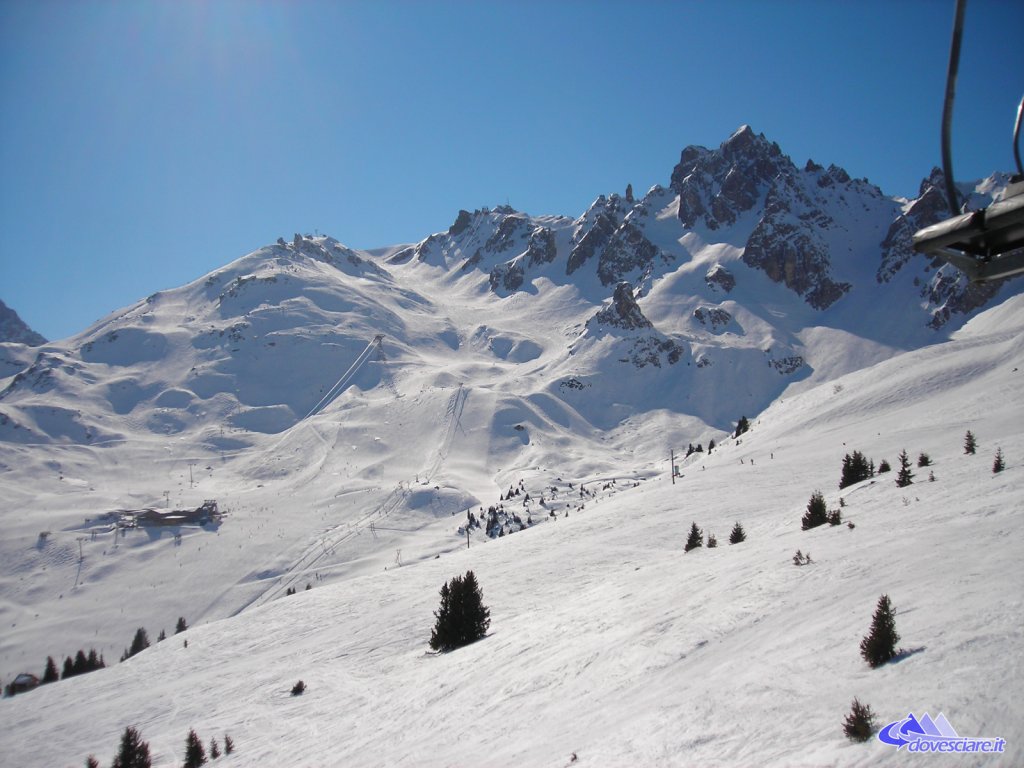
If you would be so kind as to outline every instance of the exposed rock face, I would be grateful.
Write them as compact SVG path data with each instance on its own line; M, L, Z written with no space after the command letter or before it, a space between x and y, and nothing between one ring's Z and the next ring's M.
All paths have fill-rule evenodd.
M734 292L745 268L759 271L818 311L827 310L852 292L864 290L865 264L875 280L871 288L884 287L902 273L909 276L923 312L920 326L940 327L957 313L966 313L990 301L997 288L970 286L954 270L913 253L910 242L914 231L947 216L941 173L934 171L912 203L889 197L863 179L853 179L840 167L808 161L799 168L772 142L744 125L715 150L694 146L684 149L673 171L669 190L654 185L643 198L634 198L631 184L624 194L601 195L580 218L529 215L505 206L460 212L448 230L391 254L388 264L418 262L485 277L491 291L504 295L536 286L538 276L556 283L575 282L589 301L601 302L623 282L635 286L638 296L708 245L719 243L729 246L706 262L702 297L687 306L686 312ZM692 318L715 334L725 328L721 316L702 308ZM313 255L314 239L298 237L291 247ZM1002 189L999 178L974 193L976 208L984 203L984 189ZM623 318L601 316L618 324Z
M617 215L620 211L618 203L619 199L616 194L608 198L601 196L577 222L577 227L573 239L573 246L569 256L565 274L570 275L580 268L608 243L618 227Z
M716 331L721 327L727 326L732 320L732 315L724 309L713 307L698 307L692 313L694 318L702 325Z
M489 275L489 283L492 291L502 290L511 292L517 290L523 283L525 274L520 260L516 259L493 267Z
M457 236L461 234L469 228L472 222L472 217L470 213L461 208L454 223L449 227L448 234L452 236Z
M532 267L552 262L557 254L554 233L546 227L536 227L531 234L526 253L527 264Z
M608 286L618 283L631 273L638 271L649 271L655 259L660 253L659 249L645 237L641 229L627 219L611 236L598 261L598 275L603 285Z
M485 244L484 248L492 252L501 253L515 247L520 239L525 236L530 227L524 216L509 215L502 219L497 229Z
M731 292L736 284L735 276L726 268L720 264L716 264L709 270L705 276L705 281L710 287L720 289L726 293Z
M879 283L889 282L909 261L920 256L912 249L912 237L916 231L951 216L944 190L945 183L943 172L938 168L934 168L928 178L922 181L917 199L910 204L906 211L894 220L881 244L882 252L880 264L875 277Z
M944 326L954 314L966 314L984 305L998 293L1008 278L978 284L972 283L961 273L947 265L937 272L921 291L921 296L926 297L932 308L932 316L927 326L937 330Z
M830 263L827 250L810 235L804 227L783 219L766 217L755 229L747 243L743 258L744 263L761 270L774 282L782 283L805 299L809 305L816 309L826 309L845 294L852 286L848 283L836 282L829 277Z
M735 223L739 215L754 208L760 197L760 190L785 169L793 168L791 160L782 153L777 144L768 142L763 135L755 135L749 126L743 126L715 151L693 146L684 149L671 177L670 188L680 196L678 218L687 228L691 228L701 219L711 231Z
M46 339L26 325L15 311L0 301L0 342L11 342L25 344L29 346L38 346L46 343Z
M679 194L678 219L689 229L702 222L710 231L735 224L741 214L761 210L760 217L746 243L743 260L748 266L761 270L773 281L781 283L801 296L815 309L825 309L839 299L851 288L850 284L832 280L829 253L823 233L835 223L824 211L825 203L814 198L808 189L849 183L850 179L842 170L832 167L826 172L810 161L801 172L778 147L745 125L715 151L693 146L684 150L672 176L671 188ZM728 279L721 275L719 285L728 291Z
M772 358L769 353L768 364L776 370L782 375L791 375L804 367L805 361L803 357L799 355L792 355L780 358Z
M630 330L649 328L653 327L651 322L643 315L634 297L632 288L628 283L622 282L617 285L614 292L611 305L599 311L593 318L600 324Z

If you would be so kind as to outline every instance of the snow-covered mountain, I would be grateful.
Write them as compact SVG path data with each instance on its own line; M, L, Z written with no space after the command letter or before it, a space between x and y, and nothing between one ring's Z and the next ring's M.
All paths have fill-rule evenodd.
M0 543L0 681L89 647L116 661L139 625L155 635L186 616L191 648L168 641L122 664L3 702L11 722L31 731L34 714L57 701L110 701L87 718L65 706L51 755L18 754L19 766L72 762L113 751L122 725L139 723L166 765L203 714L250 747L231 764L324 765L260 720L296 725L309 711L273 692L301 677L334 700L349 692L349 725L321 738L333 764L563 764L576 749L596 765L710 762L872 764L886 755L844 746L837 727L853 695L898 708L957 706L956 728L1020 735L1017 702L965 682L946 705L928 678L957 651L976 668L1022 653L1019 631L976 644L982 625L1018 597L1011 588L1015 465L995 479L984 458L959 455L965 429L1019 456L1021 280L977 287L909 249L912 231L944 216L941 176L933 171L915 200L896 199L834 167L797 166L773 143L744 126L716 150L688 146L665 187L600 197L580 217L534 216L505 207L459 212L450 228L416 243L358 252L327 236L283 238L185 286L156 293L68 339L43 345L0 344L0 489L5 535ZM938 457L935 476L912 500L885 480L858 489L857 530L800 533L798 519L812 490L834 488L842 455L856 448L893 461L901 447ZM861 627L836 618L869 612L885 590L917 608L939 593L972 616L955 635L915 617L907 660L866 678L855 652ZM460 657L421 657L440 581L470 565L494 601L494 636ZM778 716L822 734L818 752L792 753L778 736L758 748L745 734L778 730L756 711L784 685L768 669L798 670L801 650L817 643L853 656L822 659L834 681L826 693L800 675ZM754 528L749 548L681 556L690 519L710 525L723 543L736 516ZM133 511L195 508L215 498L224 517L201 525L129 526ZM490 723L476 737L444 736L439 713L423 714L451 698L459 722L483 716L517 736L495 752ZM499 539L461 526L521 481L535 501L501 510ZM747 682L763 692L732 704L711 695L716 684L731 690L730 661L746 648L756 662ZM998 550L970 560L970 579L951 579L938 561L961 557L966 534ZM688 457L674 487L667 473L669 452L712 440L720 447ZM997 175L963 190L978 208L999 195L1007 180ZM392 723L386 745L352 733L359 722ZM790 550L811 545L821 568L793 569ZM927 701L898 703L904 668ZM992 593L976 603L973 578L994 579ZM756 422L749 436L728 437L741 415ZM234 677L262 681L251 697L236 691ZM857 686L884 679L877 700ZM793 578L824 572L804 592ZM170 708L144 698L156 685ZM929 549L890 538L923 536ZM277 600L309 585L315 594Z

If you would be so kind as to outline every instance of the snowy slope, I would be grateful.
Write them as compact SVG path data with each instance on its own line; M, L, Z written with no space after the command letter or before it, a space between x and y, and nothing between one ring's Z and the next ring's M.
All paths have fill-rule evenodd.
M29 732L36 702L67 701L49 760L16 752L23 765L81 762L88 751L111 753L121 726L135 721L170 766L188 729L208 713L250 750L238 765L268 757L278 764L563 764L574 750L598 764L699 763L872 763L886 755L847 747L834 737L852 695L890 709L943 707L960 733L1012 733L987 675L1019 675L1020 630L1001 629L1020 590L1013 591L1015 484L1023 282L1011 280L979 290L909 250L908 232L942 214L941 175L932 174L915 201L894 200L836 167L796 166L776 146L744 127L716 150L686 148L670 180L639 198L603 195L580 217L534 216L505 207L460 212L451 228L416 243L357 253L328 236L283 238L181 288L160 291L69 339L42 345L0 344L0 683L92 647L113 664L141 625L153 639L183 616L191 626L189 656L173 639L121 665L0 703ZM855 448L893 463L900 448L933 455L937 480L898 494L887 477L845 494L857 528L800 533L798 520L813 489L821 488L833 506L842 455ZM439 583L472 565L496 616L491 639L450 657L423 657ZM891 669L920 669L911 686L887 669L866 676L855 647L882 590L918 624L903 634L910 656ZM119 527L122 511L191 509L214 498L225 516L204 526ZM472 529L468 553L462 524L521 482L534 502L508 501L502 538ZM949 642L969 651L968 677L948 705L930 680ZM736 518L748 528L749 544L680 555L686 530L694 519L724 542ZM821 753L797 753L767 712L822 733ZM713 439L721 448L687 458L674 488L666 476L668 452ZM975 206L1002 192L1005 177L973 184ZM984 456L961 457L958 447L968 427L979 436ZM1009 456L1010 470L994 478L989 471L996 444ZM757 423L738 445L727 437L742 414ZM796 547L813 551L816 565L798 570L790 562ZM309 713L309 700L325 694L346 706ZM107 700L80 723L73 702ZM305 699L287 697L293 676L311 684ZM303 754L298 745L323 743L332 759ZM975 618L931 607L936 594ZM921 690L927 704L893 698L903 690ZM812 685L823 664L832 688ZM860 689L890 676L891 687Z
M854 746L842 736L840 725L854 695L872 706L882 725L914 713L944 713L961 735L1004 737L1006 754L959 759L957 765L1016 765L1024 758L1021 661L1020 478L1024 302L1018 297L974 319L949 342L913 351L778 402L759 416L750 432L686 463L675 486L663 472L640 483L621 481L566 517L487 544L436 551L427 532L403 552L403 567L368 567L362 574L189 630L153 647L125 663L4 701L3 753L11 765L80 764L90 752L107 761L124 726L136 725L153 748L156 766L178 764L189 727L205 739L229 732L238 751L222 765L568 765L574 753L582 765L897 765L909 758L876 741ZM430 655L426 644L441 582L469 568L477 573L494 620L487 639L447 655ZM836 492L842 455L854 449L894 462L897 451L930 453L935 482L920 468L913 486L898 490L888 475ZM857 652L881 593L891 596L905 654L898 662L871 671ZM800 531L799 516L815 488L857 526ZM524 476L530 489L589 479L596 491L606 484L587 477L583 458L567 457L564 464ZM682 545L691 520L718 536L720 547L683 554ZM969 427L979 438L978 456L963 455L961 438ZM747 529L748 541L731 547L725 539L736 520ZM1008 458L1008 470L994 476L990 463L998 445ZM814 564L795 568L790 559L797 548L812 553ZM301 698L288 695L299 678L309 687ZM212 545L227 549L228 522Z

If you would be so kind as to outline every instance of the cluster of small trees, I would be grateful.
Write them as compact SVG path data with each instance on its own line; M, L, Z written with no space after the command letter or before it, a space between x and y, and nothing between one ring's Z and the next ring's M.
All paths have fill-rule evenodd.
M843 459L841 476L838 488L842 489L854 484L858 483L875 475L875 465L873 460L869 459L859 451L855 450L852 454L846 454Z
M150 643L147 632L144 627L139 627L136 632L129 648L125 649L120 659L122 662L144 650L150 646ZM175 634L181 633L188 628L187 623L184 617L179 617L175 629ZM162 630L158 638L158 642L163 641L166 637L166 631Z
M704 446L699 442L695 447L691 442L687 447L686 457L688 457L694 453L700 453L704 452ZM715 442L712 438L708 444L707 453L711 453L716 446Z
M81 648L72 660L70 656L65 658L60 679L65 679L100 669L106 666L102 654L98 655L95 649L91 649L87 655ZM42 682L46 683L55 682L57 678L56 665L52 657L48 657Z
M194 730L191 728L186 739L186 753L183 768L198 768L208 762L207 754L202 742ZM221 754L221 749L215 737L211 737L209 745L209 759L218 759ZM233 740L226 733L223 738L224 747L223 754L231 754L234 750Z
M103 655L92 649L87 653L81 648L74 657L68 656L64 660L62 671L58 673L57 665L52 656L48 656L40 683L46 684L69 678L104 668L106 664ZM130 647L124 651L119 661L124 661L150 646L148 635L145 629L140 627L136 632ZM188 627L184 617L179 617L176 627L176 633L184 632ZM14 687L9 685L5 691L6 695L10 696L14 695ZM163 641L166 637L165 632L161 631L158 641Z
M118 752L111 764L111 768L151 768L152 764L148 742L144 741L136 728L128 726L123 734ZM190 729L186 742L186 746L184 768L198 768L208 762L206 751L201 741L193 729ZM210 759L217 759L221 754L220 746L215 737L210 740ZM223 754L231 754L234 750L234 742L226 733L223 738ZM95 757L91 755L86 759L86 768L99 768L99 763Z
M696 548L704 547L704 535L702 530L693 522L684 547L684 552L688 552ZM729 543L734 544L740 543L746 540L746 534L741 524L736 522L730 534ZM707 548L713 548L717 547L717 537L712 533L708 535Z

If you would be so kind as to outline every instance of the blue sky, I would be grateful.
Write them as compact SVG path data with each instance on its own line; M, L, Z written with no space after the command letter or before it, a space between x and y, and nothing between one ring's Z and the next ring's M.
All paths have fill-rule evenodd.
M715 148L745 122L774 141L796 162L834 163L896 195L912 196L932 167L940 164L939 127L954 0L619 2L564 0L505 2L359 2L0 0L0 297L34 328L53 340L77 333L102 316L147 295L188 282L281 236L317 230L356 248L415 241L448 227L459 210L507 203L528 213L579 215L598 194L666 183L682 149L691 143ZM953 135L955 176L961 181L1012 168L1011 123L1024 89L1024 4L1016 0L971 0L968 4Z

